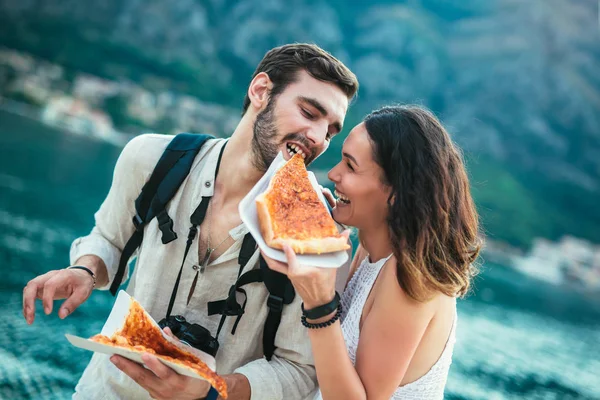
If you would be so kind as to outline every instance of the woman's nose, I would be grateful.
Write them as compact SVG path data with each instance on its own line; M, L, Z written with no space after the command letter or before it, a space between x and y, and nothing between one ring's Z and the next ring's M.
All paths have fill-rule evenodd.
M335 183L338 183L339 181L339 173L337 172L337 168L339 165L339 163L331 169L328 173L328 175L327 175L329 180Z

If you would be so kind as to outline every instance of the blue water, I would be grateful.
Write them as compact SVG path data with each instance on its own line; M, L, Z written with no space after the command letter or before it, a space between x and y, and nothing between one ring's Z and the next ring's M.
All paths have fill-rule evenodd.
M67 266L70 241L92 229L93 217L110 184L112 169L119 153L119 148L92 139L59 132L45 127L33 121L0 112L0 264L3 273L0 282L1 323L0 328L0 399L68 399L91 354L71 346L64 337L65 332L87 337L99 332L112 306L113 299L107 292L97 292L82 306L65 320L38 312L34 325L27 326L21 314L22 290L27 281L48 270ZM484 271L475 283L474 294L459 303L457 341L446 393L447 399L600 399L600 301L532 281L502 266L484 265Z

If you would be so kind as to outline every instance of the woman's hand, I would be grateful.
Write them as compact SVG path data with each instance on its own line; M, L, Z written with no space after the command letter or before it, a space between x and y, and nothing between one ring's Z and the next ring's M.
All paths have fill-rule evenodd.
M336 202L335 198L332 193L330 189L326 188L321 185L319 185L321 191L329 205L332 208L336 206Z
M335 288L337 268L327 268L299 265L296 255L292 248L284 244L284 250L287 260L287 264L272 259L262 254L269 267L273 270L287 275L296 291L303 300L305 309L311 309L330 302L335 297ZM348 238L350 231L346 230L341 234Z

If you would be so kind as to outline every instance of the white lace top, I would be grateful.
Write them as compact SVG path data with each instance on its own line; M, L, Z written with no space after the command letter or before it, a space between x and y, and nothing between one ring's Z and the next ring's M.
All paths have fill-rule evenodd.
M364 305L375 281L384 264L391 256L373 263L369 262L368 255L363 261L346 287L341 299L343 308L342 321L342 329L349 355L354 365L356 361L356 353L360 334L359 325ZM436 400L443 399L444 389L452 359L452 354L455 341L455 335L457 316L455 311L454 322L446 345L439 359L427 373L415 381L400 387L394 392L392 399ZM322 399L320 391L314 400Z

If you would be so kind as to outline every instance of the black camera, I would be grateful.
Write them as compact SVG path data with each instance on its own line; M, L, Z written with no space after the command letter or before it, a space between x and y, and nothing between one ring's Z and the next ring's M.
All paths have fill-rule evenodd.
M182 342L215 357L219 347L218 340L212 336L208 330L202 326L194 323L189 323L182 315L177 315L162 319L158 324L162 328L169 327L173 334Z

